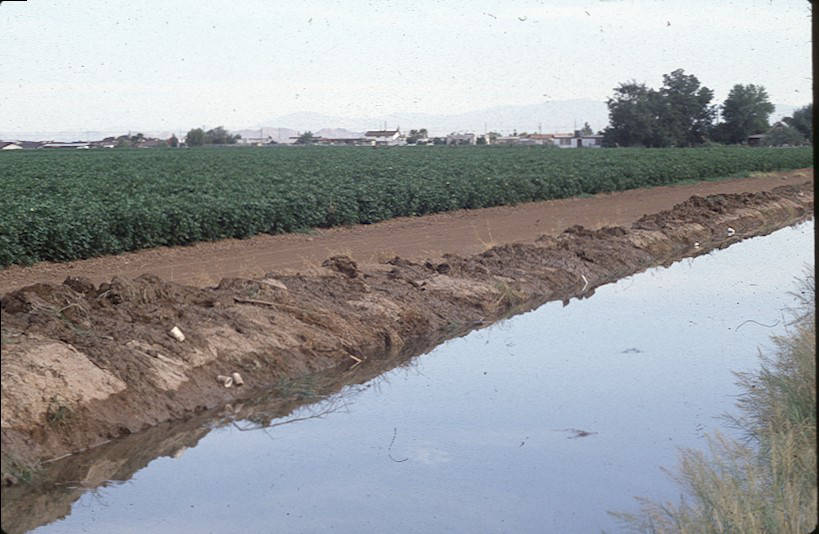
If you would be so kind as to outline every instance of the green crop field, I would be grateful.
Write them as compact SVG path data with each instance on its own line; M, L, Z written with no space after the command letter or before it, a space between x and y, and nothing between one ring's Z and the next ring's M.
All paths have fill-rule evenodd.
M356 223L370 223L398 216L411 216L464 208L476 208L720 177L746 172L779 170L812 166L813 148L742 148L562 150L537 147L411 147L384 149L331 147L259 149L243 148L58 151L15 151L0 154L0 266L44 260L62 261L164 245L177 245L229 237L243 238L260 233L276 233Z

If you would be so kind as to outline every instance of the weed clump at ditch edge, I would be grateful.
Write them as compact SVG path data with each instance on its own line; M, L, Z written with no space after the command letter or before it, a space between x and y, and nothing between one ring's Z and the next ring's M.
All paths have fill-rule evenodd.
M53 427L65 427L70 423L73 416L73 411L64 401L57 396L52 396L49 402L45 416L48 424Z
M817 509L816 407L815 282L812 273L802 285L802 307L786 336L774 337L775 349L770 356L761 356L762 367L756 372L737 373L738 383L742 391L738 403L742 415L728 419L745 433L745 441L734 440L717 433L708 437L708 453L690 449L683 450L677 474L672 475L685 494L679 504L654 502L648 499L640 499L640 514L612 513L633 531L653 533L808 533L816 527Z

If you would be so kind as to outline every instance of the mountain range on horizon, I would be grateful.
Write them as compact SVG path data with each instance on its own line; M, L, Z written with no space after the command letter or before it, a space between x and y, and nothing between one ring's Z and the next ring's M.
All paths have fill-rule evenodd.
M588 122L593 131L597 132L608 126L608 109L605 102L586 99L574 99L531 104L498 106L456 114L439 114L408 112L400 112L370 117L346 117L306 111L271 117L249 128L229 129L233 133L238 133L244 137L270 137L279 142L291 142L291 138L307 131L326 137L354 137L368 130L392 129L399 128L405 132L414 129L426 128L430 135L445 135L452 132L466 132L483 133L492 131L507 135L517 131L552 133L572 132ZM112 129L102 130L29 131L25 132L0 131L0 140L24 140L87 141L125 134L129 131ZM148 137L167 138L174 134L182 138L189 128L152 130L129 129L131 133L141 132ZM772 123L792 114L799 106L775 104L776 111L770 117Z

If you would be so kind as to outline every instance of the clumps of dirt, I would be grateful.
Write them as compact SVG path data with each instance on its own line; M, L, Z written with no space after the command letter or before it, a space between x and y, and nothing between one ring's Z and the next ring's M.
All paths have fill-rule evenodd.
M7 294L0 299L2 326L2 473L18 478L20 467L80 450L172 420L270 391L271 384L335 368L350 369L427 349L428 345L548 301L590 296L598 286L658 264L693 255L796 222L812 213L813 193L810 184L760 194L697 196L667 211L643 217L630 228L613 227L591 230L576 225L555 236L544 236L530 244L504 244L470 257L445 255L442 262L417 263L395 256L382 269L363 270L345 255L327 259L324 274L283 276L272 272L259 279L224 278L215 288L196 288L165 281L149 274L130 280L118 277L97 287L88 280L70 277L62 284L35 284ZM246 382L242 388L226 388L214 378L239 372ZM184 342L170 333L175 327L184 334Z
M357 263L347 256L341 255L331 257L323 262L321 266L332 269L345 275L350 278L356 278L359 273Z
M645 215L632 224L632 229L657 231L682 224L697 223L707 225L725 214L734 212L738 209L760 207L785 199L796 201L797 205L792 207L800 214L804 213L804 205L805 186L781 186L773 190L756 193L724 194L706 197L694 196L668 210Z

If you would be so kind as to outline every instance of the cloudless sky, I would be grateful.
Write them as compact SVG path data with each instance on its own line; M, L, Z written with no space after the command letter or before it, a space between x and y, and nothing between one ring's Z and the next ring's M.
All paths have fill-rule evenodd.
M670 1L613 0L561 1L352 1L182 0L160 1L90 0L60 1L33 0L0 4L0 130L176 129L202 125L236 128L254 126L271 117L303 110L342 116L376 116L393 112L457 113L495 106L580 98L605 100L619 82L635 79L659 88L663 74L682 67L716 92L715 101L721 103L734 83L763 84L775 104L805 105L811 101L810 3L806 0Z

